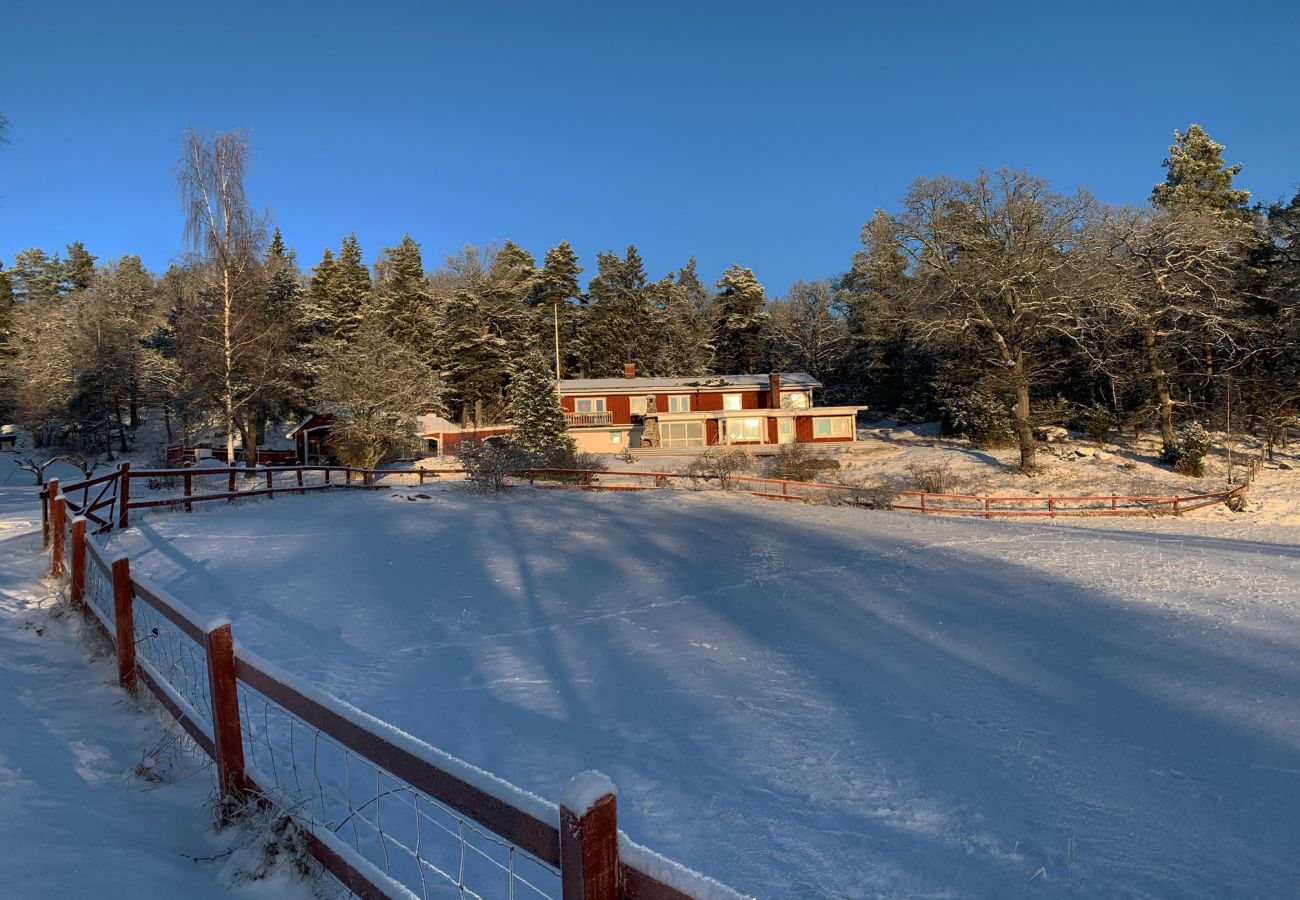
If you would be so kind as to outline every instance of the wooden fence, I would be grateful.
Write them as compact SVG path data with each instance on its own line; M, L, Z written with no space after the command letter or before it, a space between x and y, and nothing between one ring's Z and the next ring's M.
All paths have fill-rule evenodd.
M271 806L291 807L313 857L354 894L365 899L426 897L424 878L435 871L464 895L482 895L465 882L466 822L495 845L508 848L508 862L493 863L510 878L501 896L538 896L561 900L691 900L742 897L721 884L649 853L617 829L616 796L608 791L577 809L546 802L447 755L299 680L237 645L229 621L204 621L180 601L132 573L127 556L110 557L87 530L94 523L103 531L127 524L130 510L211 500L340 487L375 487L374 482L393 473L320 468L323 482L315 487L298 479L307 469L257 472L259 488L196 494L182 470L131 471L124 465L118 473L64 486L53 480L43 492L52 575L69 578L71 604L97 626L116 651L118 679L124 690L147 689L200 749L216 762L219 787L227 810L252 800ZM459 874L420 859L418 820L413 858L419 881L398 879L393 857L412 850L401 834L379 832L383 856L363 853L361 843L349 844L326 820L304 813L304 802L286 802L285 749L273 747L270 727L258 730L269 709L289 723L289 761L293 761L294 726L345 749L355 768L362 761L376 772L374 798L354 805L348 785L348 819L361 815L371 804L378 829L380 801L397 790L378 791L381 776L418 799L460 818L461 865ZM182 492L177 498L132 500L133 479L182 478ZM558 885L553 894L517 873L526 860L539 865ZM270 752L271 773L255 756L260 740ZM194 475L228 477L224 469L195 469ZM260 717L249 708L252 697L265 704ZM115 505L119 516L91 516ZM119 486L113 498L102 486L115 483ZM321 772L308 772L321 789ZM317 747L309 745L315 767Z
M1244 482L1214 493L1177 496L1092 495L1086 496L1009 496L969 495L899 490L889 508L933 514L969 515L984 518L1038 516L1129 516L1168 512L1176 515L1239 498L1248 486ZM864 486L738 475L724 477L667 472L610 471L544 468L522 471L529 482L607 491L636 491L667 487L673 484L723 481L747 494L773 500L805 502L835 498L852 505L875 504L874 489Z

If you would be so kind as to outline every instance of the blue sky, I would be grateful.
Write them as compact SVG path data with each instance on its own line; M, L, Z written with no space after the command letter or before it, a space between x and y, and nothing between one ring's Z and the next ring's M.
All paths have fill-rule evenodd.
M29 245L55 250L78 238L103 259L134 251L160 271L182 246L173 171L184 128L249 130L255 158L248 189L310 266L345 233L355 230L369 259L408 232L422 244L428 268L464 244L514 239L538 256L563 238L573 243L590 275L597 251L637 244L653 278L697 256L702 277L713 280L732 262L751 267L770 292L846 269L862 224L877 206L891 208L916 175L971 175L981 165L1027 168L1065 191L1086 185L1107 202L1142 202L1156 180L1173 130L1198 121L1246 168L1238 182L1263 200L1292 195L1300 181L1300 122L1293 107L1300 78L1300 3L1175 3L651 3L427 2L11 3L4 10L5 46L0 55L0 108L11 120L11 144L0 150L0 260Z

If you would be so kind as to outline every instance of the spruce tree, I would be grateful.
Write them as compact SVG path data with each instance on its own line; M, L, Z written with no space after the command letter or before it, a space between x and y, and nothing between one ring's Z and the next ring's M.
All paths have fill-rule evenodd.
M581 302L582 296L578 278L582 271L575 252L566 240L548 250L528 302L537 309L533 324L535 346L542 347L552 372L558 371L562 377L573 357L573 348L577 325L575 301ZM557 332L560 345L560 366L556 366L555 347Z
M567 423L560 404L555 381L549 370L546 358L539 352L532 352L523 359L511 378L507 415L514 428L511 434L511 443L528 453L544 465L563 467L572 460L576 445L567 432Z
M354 232L344 239L334 265L333 315L336 337L347 339L355 332L362 308L370 299L372 285L369 271L362 261L362 253Z
M1226 165L1222 155L1225 146L1212 140L1200 125L1192 123L1185 134L1175 130L1169 156L1161 164L1168 170L1165 181L1154 186L1151 197L1152 203L1165 209L1215 215L1229 214L1235 217L1245 217L1250 192L1233 188L1233 179L1242 169L1242 164Z
M718 324L715 365L722 374L745 374L763 371L767 356L767 336L768 318L764 291L751 270L737 264L728 269L717 283L719 291L715 298Z
M598 253L597 272L588 287L590 303L583 311L578 340L577 353L581 370L589 377L610 377L622 374L624 363L633 363L645 374L652 374L659 335L659 324L641 259L635 246L629 246L623 258L612 252Z
M424 349L424 336L430 327L430 295L426 281L419 245L409 235L405 235L396 247L384 249L375 267L376 273L375 295L377 312L385 322L391 334L413 349Z
M57 255L51 257L39 248L31 248L17 253L9 270L12 290L16 303L36 303L57 298L64 292L63 265Z
M286 248L280 230L276 228L268 248L266 260L267 274L267 289L266 306L268 311L274 315L290 317L296 321L301 314L305 296L294 253Z
M62 270L64 292L81 291L89 288L94 278L96 257L90 254L79 240L67 246L68 254Z

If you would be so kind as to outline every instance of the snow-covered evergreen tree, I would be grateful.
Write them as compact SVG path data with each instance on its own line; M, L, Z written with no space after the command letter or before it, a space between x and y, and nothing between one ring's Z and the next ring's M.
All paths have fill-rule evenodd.
M723 374L742 374L762 371L766 363L768 318L764 291L751 270L737 264L728 269L717 283L719 291L715 298L718 326L716 341L715 367Z
M1242 164L1226 165L1222 155L1225 146L1212 140L1202 127L1192 123L1186 133L1175 131L1169 155L1162 164L1167 170L1166 180L1153 188L1151 199L1154 205L1172 210L1182 210L1206 214L1244 216L1249 197L1249 191L1233 188L1233 178L1242 171Z
M514 428L511 434L511 443L528 453L544 465L562 466L572 459L575 451L575 442L567 433L567 423L560 403L555 381L543 354L535 352L527 355L520 363L512 377L509 392L508 417Z

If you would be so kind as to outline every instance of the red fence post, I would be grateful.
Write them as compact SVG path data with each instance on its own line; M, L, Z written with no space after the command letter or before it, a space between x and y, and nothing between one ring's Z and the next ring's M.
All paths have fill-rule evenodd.
M54 578L60 578L65 574L64 559L65 549L66 501L62 494L58 492L58 485L57 480L51 480L51 511L52 555L50 575Z
M184 495L187 499L185 505L185 512L192 512L192 502L188 501L192 494L192 473L187 470L183 476L183 485Z
M1047 501L1047 509L1049 513L1050 517L1055 517L1054 498L1048 496Z
M40 493L42 517L42 549L48 548L50 544L49 509L49 495L48 485L41 489Z
M119 499L118 522L119 529L125 529L129 527L130 483L130 464L125 462L119 466L119 476L118 495Z
M586 772L572 779L562 795L560 806L560 845L562 900L619 900L619 864L616 798L608 778L596 772Z
M128 559L124 557L115 560L112 566L112 576L114 596L115 630L117 650L119 684L126 690L134 691L136 686L135 644L133 614L133 592Z
M72 528L71 569L71 600L74 606L79 609L84 608L84 596L86 553L86 520L80 516L73 519Z
M920 511L926 512L926 494L921 492L919 500Z
M243 799L247 786L244 762L231 624L227 623L206 632L206 648L213 719L214 745L218 771L220 792L223 800L236 804Z
M300 466L296 471L296 478L298 487L302 488L304 484L304 479L303 470Z
M1180 497L1174 497L1172 506L1174 515L1181 515L1180 506Z
M991 502L991 498L986 495L984 499L984 509L985 513L984 517L987 519L992 519Z
M327 466L324 470L324 482L326 486L331 486L331 469Z
M1117 496L1112 494L1110 498L1111 502L1111 507L1110 507L1113 511L1118 509L1117 502Z

